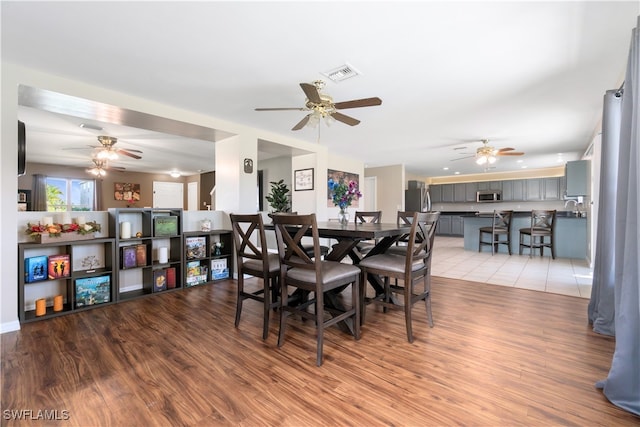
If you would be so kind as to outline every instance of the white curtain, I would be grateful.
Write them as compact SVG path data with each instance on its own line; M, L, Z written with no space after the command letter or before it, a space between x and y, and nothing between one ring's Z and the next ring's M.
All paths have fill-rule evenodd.
M633 30L622 99L621 119L617 173L617 193L614 216L609 216L614 222L609 232L614 234L613 247L603 249L613 250L614 288L614 309L616 345L609 373L606 379L597 383L597 387L602 388L605 395L612 403L635 414L640 415L640 248L640 230L638 226L640 211L640 136L638 118L640 114L640 17L638 17L638 26ZM603 306L601 293L599 305ZM608 216L606 210L602 216Z

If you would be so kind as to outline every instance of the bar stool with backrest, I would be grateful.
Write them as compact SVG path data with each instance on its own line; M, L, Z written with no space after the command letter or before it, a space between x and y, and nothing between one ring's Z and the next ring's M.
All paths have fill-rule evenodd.
M302 317L314 320L317 333L317 346L316 365L321 366L323 354L324 329L341 321L351 318L353 322L353 333L356 340L360 340L360 269L354 265L332 261L323 260L320 255L319 235L315 214L307 215L278 215L273 217L280 261L280 281L282 298L287 299L287 287L296 287L306 296L282 305L280 311L280 325L278 341L278 347L282 346L284 342L287 319L291 313L297 313ZM324 294L328 291L352 284L351 307L339 312L335 310L330 311L331 317L325 318ZM310 257L300 244L302 238L310 233L313 241L313 253ZM314 313L308 311L309 306L314 306ZM314 294L314 299L307 299L310 293Z
M406 252L409 235L408 233L401 236L396 240L395 245L391 246L387 251L389 253L403 256ZM410 226L412 225L413 217L415 212L409 211L398 211L396 223L399 227Z
M354 220L356 225L358 224L371 223L381 223L382 211L356 211ZM360 241L356 247L361 255L365 255L372 250L377 242L373 241Z
M279 306L279 285L280 265L278 253L268 253L262 214L230 214L235 244L236 262L238 278L237 283L237 298L235 322L235 327L239 325L244 300L249 299L255 300L263 303L263 339L268 338L269 324L269 313L271 309ZM260 278L262 278L263 288L252 291L245 290L244 278L245 274Z
M556 210L533 210L531 213L531 220L530 227L524 228L520 228L519 245L519 254L523 255L523 248L528 247L530 251L530 258L533 254L534 249L539 248L541 257L543 256L545 247L550 249L552 258L555 259L555 239L554 235L556 220ZM525 241L525 236L529 236L527 241Z
M429 326L433 328L433 320L431 306L431 261L436 227L439 217L439 212L414 212L411 222L411 230L407 237L407 246L403 256L387 253L371 256L364 259L358 264L362 271L362 279L363 287L368 274L374 274L384 277L384 293L372 298L369 302L383 306L383 312L388 308L403 309L405 314L405 319L407 338L409 342L413 342L412 323L412 308L415 303L424 299L428 318ZM395 303L392 298L392 293L402 294L404 298L404 303L400 305ZM423 290L418 290L415 285L421 279L423 283ZM390 278L394 278L396 283L390 284Z
M482 227L479 228L479 252L482 252L482 245L490 245L492 250L492 255L498 251L498 245L506 245L510 256L512 254L511 245L511 225L513 214L513 210L506 210L500 211L494 210L492 226ZM485 233L491 236L491 241L484 241L483 237ZM504 235L504 239L500 238Z

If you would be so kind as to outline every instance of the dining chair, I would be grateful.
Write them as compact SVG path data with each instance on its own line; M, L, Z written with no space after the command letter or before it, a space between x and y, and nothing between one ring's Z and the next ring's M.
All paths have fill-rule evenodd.
M403 256L387 252L383 254L375 255L364 259L359 263L362 273L363 288L368 274L374 274L384 278L384 292L369 300L369 303L381 305L384 313L389 308L404 309L407 338L409 342L413 342L412 323L412 308L415 303L424 300L426 308L429 326L433 328L433 320L431 306L431 262L435 233L440 212L414 212L411 221L411 230L408 234L406 250ZM405 297L403 304L396 303L392 298L392 293L401 294ZM416 285L421 280L423 284L423 289L419 290ZM394 284L389 283L391 278L395 279ZM362 310L363 322L365 310Z
M279 286L280 264L278 253L269 253L267 248L265 232L263 221L261 214L230 214L235 246L237 273L237 297L235 321L235 327L239 326L243 304L246 299L252 299L263 303L263 339L268 338L269 326L269 316L270 310L276 308L280 305ZM252 291L246 291L244 280L245 274L262 279L262 288Z
M357 224L372 223L380 223L382 216L382 211L356 211L354 219L356 226ZM375 247L376 241L361 241L355 246L361 255L365 255Z
M386 253L404 256L407 249L407 245L409 237L409 233L405 233L396 240L395 244L388 249ZM407 227L411 227L415 211L397 211L397 217L396 222L397 226Z
M524 228L520 228L519 233L519 254L522 255L525 247L529 247L529 257L533 255L534 250L539 248L541 257L543 256L545 247L550 249L552 258L555 259L555 238L556 210L532 210L531 217L530 227ZM549 240L545 240L548 236Z
M286 298L288 287L295 287L306 296L281 306L278 348L284 344L287 319L291 313L297 313L303 318L314 319L317 333L317 347L316 364L321 367L323 356L324 329L346 319L353 319L353 334L356 340L360 340L360 269L354 265L332 261L323 260L320 255L319 233L315 213L306 215L279 215L273 217L280 261L280 281L282 298ZM332 316L325 319L324 293L328 291L351 284L351 307L341 312L334 310L328 311ZM313 241L313 256L309 256L300 244L302 237L310 234ZM314 313L308 311L309 306L314 306ZM311 293L315 294L312 299L307 298Z
M511 222L513 215L513 210L501 210L503 211L493 210L492 226L479 227L479 252L482 252L482 245L490 245L492 250L492 255L498 251L498 245L506 245L510 256L512 254L511 245ZM484 241L482 237L486 234L491 235L491 241ZM504 235L504 239L500 238Z

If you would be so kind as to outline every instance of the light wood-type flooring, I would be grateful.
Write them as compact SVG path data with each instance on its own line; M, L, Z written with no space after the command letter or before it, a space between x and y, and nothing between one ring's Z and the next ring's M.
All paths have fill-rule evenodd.
M261 340L261 305L247 300L239 328L234 328L235 281L231 280L163 294L24 325L21 330L1 335L2 373L2 425L126 426L432 426L640 426L640 419L612 405L593 384L606 377L614 349L614 339L593 333L587 321L587 299L450 278L433 277L434 329L428 327L423 303L413 307L415 343L407 343L402 312L369 307L359 342L333 326L326 332L323 367L315 366L315 333L311 323L292 318L284 347L276 348L278 321L273 315L268 340ZM44 422L33 418L45 416L44 412L67 420Z

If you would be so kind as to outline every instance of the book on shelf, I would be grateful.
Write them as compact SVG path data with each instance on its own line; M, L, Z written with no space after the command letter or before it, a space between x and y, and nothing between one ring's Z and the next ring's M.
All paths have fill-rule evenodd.
M70 277L71 273L71 269L70 254L62 254L60 255L53 255L48 257L48 279L53 280L63 278Z
M153 292L158 292L163 291L167 289L167 275L165 269L158 269L153 271Z
M227 268L220 270L212 270L211 274L212 276L212 280L217 280L229 278L229 270L230 269Z
M186 259L200 259L206 257L206 237L185 237L186 255Z
M81 307L105 303L110 301L111 286L110 285L111 279L110 275L105 275L103 276L75 279L75 299L76 307Z
M174 267L168 267L166 270L166 279L167 287L168 289L172 289L176 287L176 268Z
M139 267L143 267L147 265L147 245L145 244L140 244L136 245L136 265Z
M173 236L178 235L178 216L164 215L154 217L154 236Z
M45 280L47 280L48 276L48 258L46 255L44 255L25 258L25 282L30 283Z
M200 261L192 261L187 263L187 267L186 286L192 286L205 283L208 281L208 267L200 264Z
M122 269L134 268L137 267L136 246L125 246L121 248L122 259L121 263Z
M227 260L226 258L222 258L220 259L215 259L211 260L211 270L214 271L223 270L227 269Z

